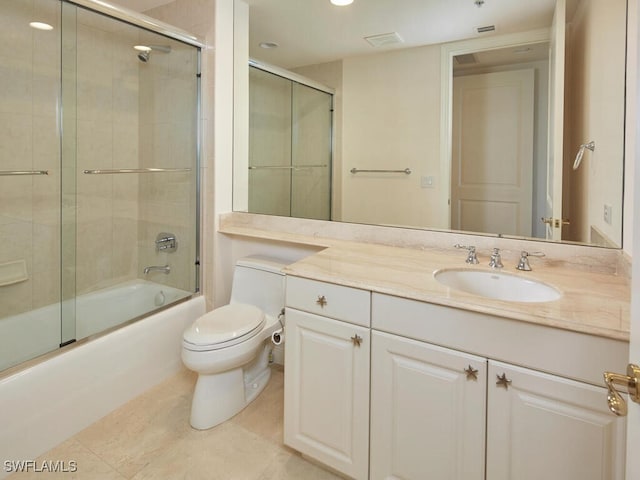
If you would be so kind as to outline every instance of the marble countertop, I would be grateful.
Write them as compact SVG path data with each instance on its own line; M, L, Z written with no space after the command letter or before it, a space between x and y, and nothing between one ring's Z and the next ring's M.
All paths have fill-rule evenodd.
M526 303L495 300L452 289L441 284L435 280L433 273L441 269L464 268L492 271L487 265L469 265L465 263L466 251L454 251L436 248L419 250L370 244L341 242L290 265L284 270L287 274L359 288L381 293L533 323L625 341L629 340L630 314L630 287L628 279L617 275L587 272L583 270L551 265L536 265L536 259L531 259L533 271L523 272L516 270L514 261L502 259L505 265L503 272L543 282L555 287L563 293L561 298L552 302Z
M503 251L503 272L546 283L561 291L562 297L552 302L524 303L495 300L448 288L435 280L433 273L441 269L466 268L489 271L485 245L479 266L465 264L466 251L452 249L452 242L469 241L469 236L461 237L447 236L445 241L430 247L424 247L434 241L426 241L418 246L413 240L405 245L392 246L365 240L359 241L330 238L337 232L320 230L314 222L308 228L300 228L297 221L295 230L285 222L284 226L267 216L249 217L250 221L232 216L222 222L219 230L222 234L308 246L311 250L309 255L284 269L288 274L461 309L593 335L624 341L629 341L631 288L628 275L615 273L611 268L613 255L605 249L590 249L588 258L580 247L570 247L536 243L510 243L498 246L509 249ZM530 258L532 272L522 272L515 269L521 248L530 251L537 250L544 246L547 258ZM473 237L475 245L484 240L480 237ZM328 228L338 229L346 227L330 224ZM497 240L489 239L492 246L497 245Z

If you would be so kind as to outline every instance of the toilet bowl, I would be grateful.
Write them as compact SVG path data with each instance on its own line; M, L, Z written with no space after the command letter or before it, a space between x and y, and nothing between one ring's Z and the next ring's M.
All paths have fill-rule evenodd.
M273 333L283 327L284 287L284 276L281 271L285 264L278 260L255 256L241 259L236 263L230 303L200 317L184 331L183 340L182 359L185 366L199 374L193 396L190 420L191 426L197 429L208 429L225 421L235 415L255 399L268 383L270 377L269 356L272 345L270 340Z

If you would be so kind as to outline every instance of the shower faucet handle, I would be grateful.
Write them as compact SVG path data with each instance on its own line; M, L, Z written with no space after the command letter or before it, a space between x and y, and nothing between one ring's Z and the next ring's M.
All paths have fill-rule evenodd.
M167 253L172 253L176 251L177 247L177 241L175 235L171 233L167 232L160 232L157 236L155 242L157 252L163 251Z

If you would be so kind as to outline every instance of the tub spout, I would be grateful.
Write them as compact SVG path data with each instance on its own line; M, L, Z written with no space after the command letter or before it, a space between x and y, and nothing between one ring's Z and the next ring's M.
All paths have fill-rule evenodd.
M154 271L161 272L165 274L169 274L171 269L169 265L165 265L163 266L148 266L144 268L144 274L146 275Z

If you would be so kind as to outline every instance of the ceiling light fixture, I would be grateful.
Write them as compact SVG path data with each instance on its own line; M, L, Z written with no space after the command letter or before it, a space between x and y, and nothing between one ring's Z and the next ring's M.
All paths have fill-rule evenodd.
M31 22L30 21L29 26L35 29L46 31L48 31L53 30L53 26L49 25L49 24L41 22Z
M354 0L330 0L333 5L340 6L344 6L349 5L354 2L352 1Z

